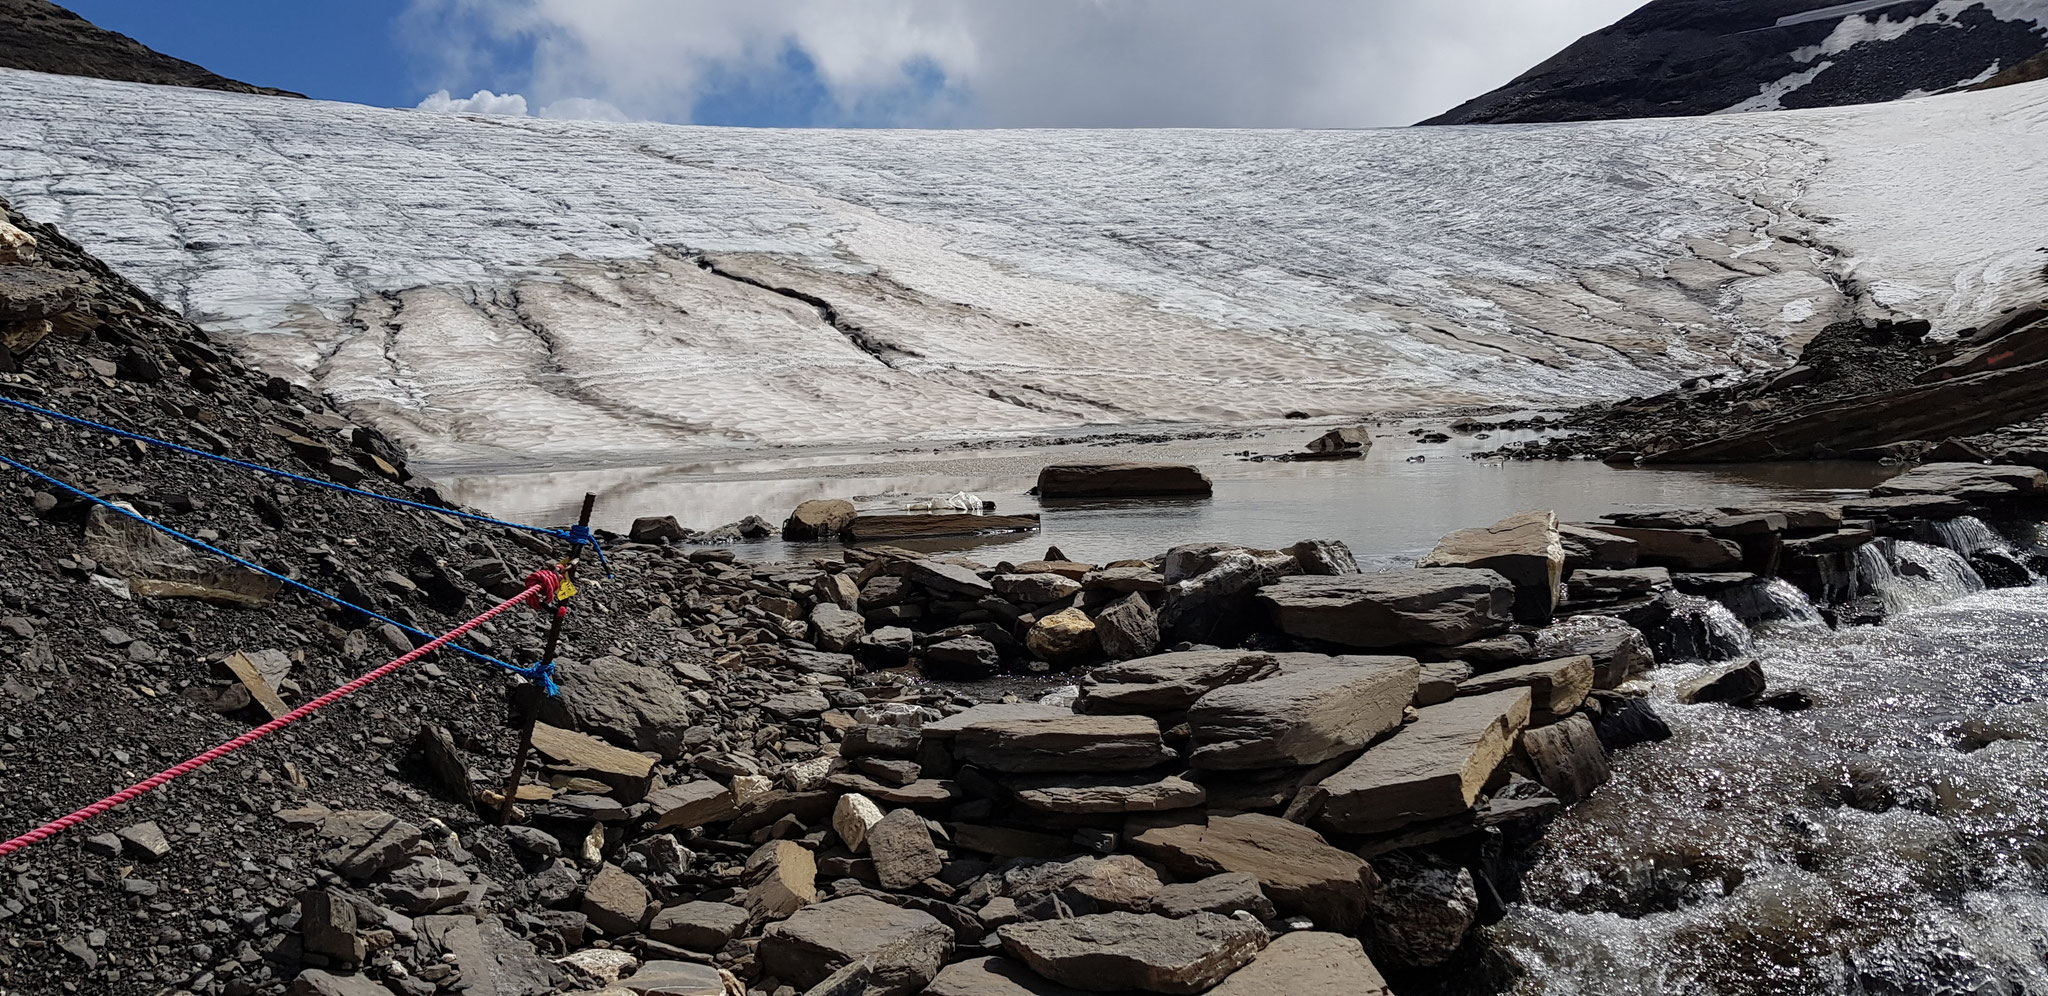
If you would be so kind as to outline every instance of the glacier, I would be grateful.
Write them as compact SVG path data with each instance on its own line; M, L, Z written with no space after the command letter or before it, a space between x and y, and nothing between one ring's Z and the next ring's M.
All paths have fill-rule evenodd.
M1080 426L1269 420L1288 412L1392 415L1483 405L1548 406L1659 391L1689 377L1780 366L1818 329L1841 318L1923 317L1950 336L2047 297L2048 83L1854 108L1581 124L1347 131L846 131L733 129L425 113L0 71L0 196L64 232L271 372L315 387L405 442L416 461L445 467L611 465L765 447L892 444L1027 435Z

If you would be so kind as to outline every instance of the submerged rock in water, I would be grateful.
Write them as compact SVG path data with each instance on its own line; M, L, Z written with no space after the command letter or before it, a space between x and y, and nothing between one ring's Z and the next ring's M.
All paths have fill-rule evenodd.
M1037 492L1042 499L1203 496L1211 494L1213 489L1210 481L1196 466L1126 462L1091 464L1057 464L1044 467L1039 474Z

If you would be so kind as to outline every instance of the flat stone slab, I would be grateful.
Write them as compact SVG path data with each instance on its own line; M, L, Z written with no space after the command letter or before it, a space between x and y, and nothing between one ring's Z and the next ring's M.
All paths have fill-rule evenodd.
M1213 489L1210 480L1193 465L1123 462L1119 463L1048 465L1041 470L1038 480L1038 495L1043 499L1189 496L1210 495Z
M1457 815L1472 808L1484 786L1514 745L1516 736L1529 723L1532 695L1526 687L1463 698L1419 710L1417 720L1310 790L1317 823L1337 832L1373 834L1393 831L1412 823Z
M1743 559L1741 547L1732 541L1715 536L1703 529L1659 529L1616 526L1602 526L1601 531L1632 540L1638 544L1638 563L1642 566L1658 566L1687 571L1715 571L1740 569Z
M1283 935L1272 942L1249 964L1210 992L1210 996L1391 996L1391 991L1357 938L1329 932L1301 931Z
M1188 709L1201 695L1220 687L1267 677L1277 672L1279 665L1272 654L1237 650L1202 650L1155 655L1100 667L1091 672L1080 696L1085 713L1166 712Z
M1444 537L1434 549L1416 565L1421 568L1472 568L1496 571L1515 586L1514 612L1518 621L1538 625L1548 622L1559 600L1566 555L1561 538L1558 519L1554 511L1529 511L1510 516L1492 525L1456 531Z
M1307 916L1329 930L1350 931L1357 930L1376 879L1366 861L1331 845L1315 830L1287 820L1263 814L1136 817L1126 823L1125 836L1131 850L1162 865L1181 879L1198 879L1228 872L1251 874L1282 914Z
M1514 589L1509 581L1494 571L1447 568L1403 570L1361 575L1288 577L1264 587L1258 599L1270 609L1276 627L1291 636L1350 647L1370 649L1412 645L1452 646L1499 632L1511 625Z
M975 571L960 565L926 560L910 561L905 568L907 579L933 591L969 598L979 598L994 594L993 586Z
M1022 806L1033 811L1064 814L1101 814L1167 811L1201 806L1206 800L1206 793L1202 786L1178 775L1159 776L1141 773L1133 775L1047 776L1011 780L1008 785Z
M1032 703L1000 703L973 706L959 713L926 723L920 728L924 738L934 740L950 740L965 728L985 722L1016 719L1049 718L1073 715L1073 710ZM902 756L915 756L913 752Z
M853 896L805 907L763 933L757 953L764 970L805 990L852 963L866 958L873 968L865 992L869 996L911 996L922 991L933 979L953 949L954 933L933 916L863 896Z
M953 739L955 754L962 761L992 770L1015 773L1129 771L1142 770L1174 760L1177 755L1164 745L1158 721L1142 716L1092 716L1073 714L988 720L964 727Z
M1530 724L1544 725L1558 720L1578 710L1594 687L1594 664L1592 656L1580 655L1511 668L1471 678L1460 685L1459 696L1477 696L1520 687L1529 688L1532 694Z
M944 968L925 991L923 996L1084 996L1083 992L1039 977L1019 961L1000 957L983 957L955 963Z
M1410 657L1350 657L1252 682L1227 686L1205 694L1188 710L1192 766L1205 770L1233 770L1312 765L1363 747L1401 724L1404 710L1416 696L1421 666Z
M1005 951L1051 981L1100 992L1131 990L1171 994L1203 994L1250 961L1267 942L1267 933L1260 925L1204 912L1177 921L1159 915L1120 912L1067 919L1011 924L997 930Z

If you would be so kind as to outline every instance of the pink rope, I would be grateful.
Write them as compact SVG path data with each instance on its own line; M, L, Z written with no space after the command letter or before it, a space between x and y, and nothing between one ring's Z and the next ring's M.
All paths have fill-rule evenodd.
M233 752L254 743L440 648L494 617L523 602L539 589L537 584L508 599L426 644L367 673L265 724L101 800L0 844L0 856L4 856L41 841L136 798Z

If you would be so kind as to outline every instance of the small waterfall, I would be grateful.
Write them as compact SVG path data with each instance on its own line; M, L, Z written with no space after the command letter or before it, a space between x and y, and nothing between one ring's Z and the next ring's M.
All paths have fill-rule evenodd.
M1881 599L1888 613L1898 613L1941 604L1986 589L1985 581L1955 549L1904 540L1880 540L1861 547L1856 554L1859 577L1866 588Z
M1651 637L1657 642L1658 660L1663 661L1687 659L1711 661L1729 660L1750 654L1754 649L1750 631L1727 606L1716 600L1699 596L1678 594L1667 598L1672 612L1668 623Z
M1762 585L1759 594L1769 607L1769 614L1765 617L1766 621L1796 628L1825 627L1825 622L1820 612L1804 592L1794 585L1782 579L1773 579Z
M2006 539L1981 520L1971 515L1932 523L1930 529L1935 544L1950 550L1966 558L1987 550L2009 552L2012 546Z

